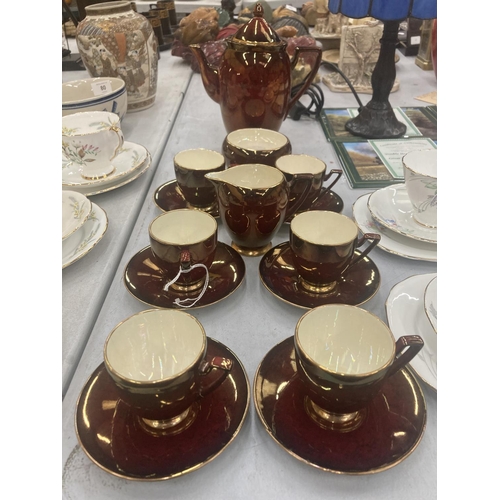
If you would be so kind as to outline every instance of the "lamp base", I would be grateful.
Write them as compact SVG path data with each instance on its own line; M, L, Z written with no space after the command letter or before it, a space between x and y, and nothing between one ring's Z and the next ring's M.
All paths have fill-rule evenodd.
M370 101L367 105L360 108L358 116L346 122L345 127L351 134L365 138L372 139L380 139L397 138L403 136L406 131L406 125L398 121L392 108L389 102L376 102Z

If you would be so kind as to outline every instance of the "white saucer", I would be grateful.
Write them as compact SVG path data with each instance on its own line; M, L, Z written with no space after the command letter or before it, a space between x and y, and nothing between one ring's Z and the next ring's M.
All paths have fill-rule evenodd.
M91 202L83 194L73 191L66 191L62 190L62 240L64 240L76 231L85 223L91 212Z
M115 168L112 174L103 178L95 180L86 179L81 175L82 167L75 163L69 162L64 158L62 158L62 179L63 187L77 188L93 186L92 187L109 185L115 183L136 170L141 168L147 160L149 155L148 151L144 146L130 142L124 141L121 151L111 162Z
M379 234L381 237L377 247L389 253L414 260L437 262L437 245L433 243L429 243L409 238L390 230L383 226L378 224L372 217L367 205L370 194L366 194L359 197L353 205L353 217L358 227L362 233L372 233Z
M107 192L119 188L135 180L148 170L151 164L151 157L148 151L146 159L139 168L134 170L130 173L128 175L117 178L106 184L102 184L77 187L78 186L65 187L63 184L63 190L68 189L75 190L86 196L91 196Z
M413 216L413 208L408 196L404 183L389 186L378 190L372 193L368 199L368 208L373 218L378 222L384 226L395 232L417 240L433 243L437 243L437 229L428 228L416 222Z
M94 246L103 238L108 226L108 220L105 211L97 205L92 202L92 210L87 220L80 229L62 242L62 269L66 268L90 252Z
M424 292L424 309L431 324L431 325L437 334L437 276L430 281L426 288Z
M437 336L429 322L424 310L424 296L425 290L430 281L438 275L434 273L429 273L410 277L395 285L391 290L386 302L386 310L389 326L395 338L407 335L419 335L424 341L424 346L410 363L411 367L423 381L437 391Z

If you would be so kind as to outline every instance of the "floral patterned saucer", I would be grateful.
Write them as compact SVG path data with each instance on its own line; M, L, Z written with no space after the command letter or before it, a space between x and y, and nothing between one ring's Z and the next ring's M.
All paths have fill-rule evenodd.
M377 246L380 249L392 254L398 255L405 258L422 261L437 262L437 244L409 238L391 230L375 221L372 217L367 205L370 194L366 194L359 197L353 205L353 217L358 227L362 233L374 233L379 234L381 238Z
M437 276L428 283L428 284L425 290L424 295L424 309L431 324L431 325L437 334Z
M144 166L148 159L149 155L147 150L144 146L130 142L124 142L120 153L111 161L115 169L112 174L104 178L93 180L84 178L81 173L81 166L86 160L84 155L78 160L78 155L74 155L75 161L67 161L64 157L62 160L62 179L63 187L67 187L71 189L85 187L108 186L114 184L119 180Z
M77 403L75 423L77 436L83 451L99 467L112 475L132 480L151 481L165 480L186 474L202 467L222 453L236 437L243 425L250 404L250 386L244 367L232 351L221 343L211 338L207 338L207 358L217 356L232 359L233 365L230 373L221 385L200 400L194 422L185 430L176 434L163 435L152 435L144 430L139 417L128 404L121 399L117 386L108 373L103 363L95 370L83 388Z
M410 362L411 367L423 381L437 391L437 336L430 323L424 311L424 296L425 290L430 281L436 277L435 273L411 276L395 285L390 292L386 302L386 310L389 326L396 338L408 335L419 335L424 341L424 346L421 350Z
M91 212L91 202L83 194L73 191L66 191L62 190L62 240L64 240L80 228L87 220Z
M356 475L377 473L396 466L409 456L418 446L424 433L427 413L425 400L422 390L414 376L405 368L388 378L381 391L367 407L367 418L358 428L350 432L339 432L321 427L312 420L306 410L304 400L307 394L297 375L293 336L289 337L268 352L257 369L253 386L253 395L256 411L266 431L280 447L299 460L316 468L329 472Z
M395 232L414 239L431 243L437 243L437 229L429 228L418 223L413 216L413 208L411 203L404 183L389 186L378 190L369 195L368 202L368 208L372 216L377 222Z
M81 228L80 228L69 237L62 242L62 268L64 269L89 253L102 238L107 230L108 224L107 216L104 210L94 203L92 203L92 208L88 218Z

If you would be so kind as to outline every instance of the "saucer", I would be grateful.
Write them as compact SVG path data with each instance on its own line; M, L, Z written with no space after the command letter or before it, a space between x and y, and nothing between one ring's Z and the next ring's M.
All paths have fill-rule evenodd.
M341 432L324 429L315 423L306 412L304 404L305 390L297 375L293 337L289 337L268 352L257 369L254 381L254 403L259 417L270 436L286 451L296 458L314 467L330 472L342 474L369 474L386 470L400 463L414 451L422 439L426 423L426 404L421 388L409 370L403 369L388 378L382 390L368 406L366 420L356 429L350 432Z
M109 375L103 362L93 373L83 388L77 403L75 419L75 428L80 445L90 460L102 469L116 476L133 480L152 481L170 479L198 469L218 456L235 438L242 426L249 407L250 387L244 367L234 353L218 341L207 337L207 356L223 356L234 361L231 372L219 387L200 400L198 413L193 423L184 431L174 435L162 436L153 436L145 432L139 424L139 419L128 404L120 399L116 385Z
M129 175L137 169L141 168L148 159L149 153L144 146L130 142L125 141L120 152L111 162L115 168L114 172L104 178L95 180L86 179L81 175L82 167L76 163L62 159L62 180L63 186L70 187L93 187L114 184L117 180Z
M433 329L437 334L437 276L428 283L428 284L424 292L424 309Z
M270 249L262 258L259 265L260 278L265 287L278 298L288 303L304 308L312 308L327 304L338 304L361 305L375 295L380 285L380 273L373 261L366 256L360 261L345 272L335 289L327 293L312 293L304 289L300 283L298 274L293 265L289 242L284 242ZM356 250L356 255L360 254L360 250Z
M101 240L108 228L108 220L105 211L97 205L92 202L92 209L87 220L82 227L62 242L62 270L83 257L92 250L97 243Z
M285 221L286 224L289 224L293 216L305 211L310 210L316 210L329 211L339 213L341 213L344 207L344 203L341 197L334 192L329 189L319 200L310 207L306 209L298 211Z
M368 208L372 216L377 222L395 232L417 240L433 243L437 243L437 229L433 229L420 224L414 219L413 214L414 209L409 199L405 185L406 184L397 184L380 189L371 193L368 199Z
M92 204L84 195L74 191L62 191L62 240L64 240L80 228L87 220L91 212Z
M437 336L428 320L424 310L424 296L425 290L430 281L435 277L437 273L430 273L410 277L395 285L390 292L386 302L386 310L389 326L396 338L407 335L419 335L424 341L424 346L416 356L410 362L410 366L425 383L437 390Z
M160 209L166 212L177 209L183 209L187 208L198 209L189 204L184 198L175 179L164 184L157 189L154 194L154 202ZM215 218L219 217L218 205L217 203L209 210L206 211Z
M91 196L107 192L123 186L135 180L147 171L151 164L151 157L148 152L146 160L139 168L134 170L126 176L120 177L113 180L107 184L103 184L86 186L72 186L68 188L77 191L87 196ZM63 184L63 190L68 189Z
M245 273L245 265L241 256L233 249L222 242L218 242L213 264L209 269L210 275L208 286L204 294L196 304L188 308L181 307L174 303L175 299L196 298L201 290L197 290L189 294L179 292L171 288L167 291L162 290L168 280L163 270L157 267L152 260L152 253L150 245L141 250L130 260L125 269L124 276L124 282L127 289L135 298L148 305L160 308L168 308L195 309L216 303L232 294L242 283Z
M353 205L353 217L358 227L362 233L375 233L380 235L381 237L377 247L389 253L410 259L424 261L437 262L437 245L434 243L430 243L413 239L399 234L377 223L372 217L367 205L367 200L371 194L366 194L359 197Z

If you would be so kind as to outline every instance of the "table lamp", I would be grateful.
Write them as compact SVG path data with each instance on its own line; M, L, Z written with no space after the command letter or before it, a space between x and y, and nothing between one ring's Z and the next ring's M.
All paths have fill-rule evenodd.
M371 81L373 93L372 98L367 105L360 107L358 116L346 122L345 128L353 135L374 139L395 138L402 136L406 131L406 126L398 121L388 99L391 90L394 83L396 74L395 59L395 50L398 43L398 34L400 22L410 17L421 19L433 19L437 17L437 0L329 0L329 11L334 14L341 13L345 16L356 19L370 17L383 21L384 26L379 57L371 77Z

